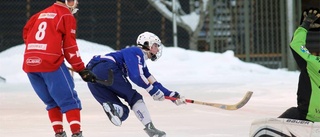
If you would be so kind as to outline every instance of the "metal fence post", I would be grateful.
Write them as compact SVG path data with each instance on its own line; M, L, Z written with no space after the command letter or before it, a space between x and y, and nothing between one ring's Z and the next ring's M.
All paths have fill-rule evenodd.
M209 6L209 34L210 32L209 36L210 44L209 42L210 46L210 50L211 52L215 52L214 49L214 45L215 47L214 42L214 31L213 33L214 29L213 30L214 26L213 28L214 23L214 19L213 17L214 13L213 13L214 11L213 6L214 8L213 4L213 0L211 0L208 2Z
M281 30L280 32L280 36L282 39L280 39L281 51L281 64L283 67L287 67L288 66L287 62L288 62L287 58L289 50L287 50L288 45L289 46L287 42L288 42L287 39L283 39L284 38L286 37L286 21L287 19L284 13L286 13L286 1L281 1L280 4L280 8L281 6L280 10L281 14L280 15L280 26Z
M176 19L177 13L176 0L173 0L172 3L172 11L173 15L172 16L173 30L173 43L174 47L178 47L177 31L177 26Z
M26 9L26 16L29 20L29 18L31 14L30 15L30 11L31 5L30 7L31 0L27 0Z
M294 4L296 4L292 1L294 0L287 0L287 30L288 30L287 32L288 44L290 43L294 32L294 24L295 20L294 19L296 18L294 13L296 13L295 11ZM287 45L287 54L288 66L288 70L296 70L296 64L292 54L291 55L291 50L289 45Z
M249 18L250 20L249 13L249 0L245 0L244 5L244 13L245 21L244 19L245 28L244 26L245 30L245 56L246 54L245 60L246 62L250 62L250 31L249 26L250 28Z

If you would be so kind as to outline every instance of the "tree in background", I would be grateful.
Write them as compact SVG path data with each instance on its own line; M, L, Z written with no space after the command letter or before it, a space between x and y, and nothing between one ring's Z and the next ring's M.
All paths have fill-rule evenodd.
M177 26L178 26L184 29L188 32L190 40L189 45L189 49L193 50L197 50L197 45L199 34L204 24L206 13L207 15L208 4L207 4L209 0L189 0L190 5L189 8L189 13L186 13L182 8L180 4L179 0L148 0L149 3L161 14L167 19L171 21L173 21L173 17L172 2L175 1L176 3L176 20Z

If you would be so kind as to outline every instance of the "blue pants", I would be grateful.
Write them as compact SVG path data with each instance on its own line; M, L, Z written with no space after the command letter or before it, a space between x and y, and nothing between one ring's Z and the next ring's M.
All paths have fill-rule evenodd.
M74 82L72 77L68 69L64 63L55 71L51 72L33 72L27 73L29 80L30 81L33 88L39 97L46 105L46 109L49 110L55 107L60 107L63 114L69 110L76 109L82 109L81 104L81 103L75 90L74 89Z
M131 108L138 100L142 99L142 95L137 92L137 91L133 89L131 84L128 80L124 75L123 73L113 61L109 60L103 60L105 61L95 62L96 63L90 62L90 63L94 65L94 67L88 69L91 69L94 74L100 79L107 80L108 78L108 69L112 69L113 70L114 78L114 82L112 86L105 86L101 84L95 83L88 83L88 86L95 99L102 105L103 103L108 102L122 106L124 113L120 120L124 121L129 116L129 111L128 107L121 102L120 98L124 99L128 104Z

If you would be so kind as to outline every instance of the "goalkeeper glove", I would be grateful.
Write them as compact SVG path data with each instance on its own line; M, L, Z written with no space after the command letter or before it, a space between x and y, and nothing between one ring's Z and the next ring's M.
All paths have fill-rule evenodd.
M319 28L320 26L320 24L314 23L319 17L320 19L320 13L319 13L320 11L314 9L310 9L307 13L306 10L303 14L304 18L302 23L303 24L299 25L307 30L309 30L309 28Z

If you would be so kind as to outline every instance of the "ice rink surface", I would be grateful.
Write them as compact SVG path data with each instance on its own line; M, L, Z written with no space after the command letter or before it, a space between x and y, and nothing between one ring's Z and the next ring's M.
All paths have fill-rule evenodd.
M157 80L170 90L177 91L187 98L202 101L229 104L234 104L241 100L244 95L247 91L254 91L253 95L250 101L243 107L238 110L231 111L212 107L193 104L178 106L167 100L161 102L153 100L145 90L134 85L135 89L142 94L144 98L154 123L157 128L166 132L168 137L249 137L251 123L256 119L271 118L277 117L288 108L296 105L296 94L299 72L290 72L284 69L269 69L256 64L242 62L234 56L232 51L228 51L224 53L201 52L193 51L177 48L168 47L163 49L163 56L156 62L147 61L150 72L155 76ZM0 137L45 137L54 136L44 105L34 92L25 74L21 68L23 56L24 45L19 45L0 53L0 76L6 78L6 83L0 83ZM102 108L95 100L87 87L85 82L81 81L79 75L75 74L76 89L82 102L82 128L84 137L147 137L147 135L143 130L143 126L131 111L127 120L123 122L122 127L117 127L112 124L107 117ZM94 54L105 54L114 50L111 48L82 40L78 40L79 49L84 61L87 62ZM64 126L68 136L71 136L68 125L64 119Z

